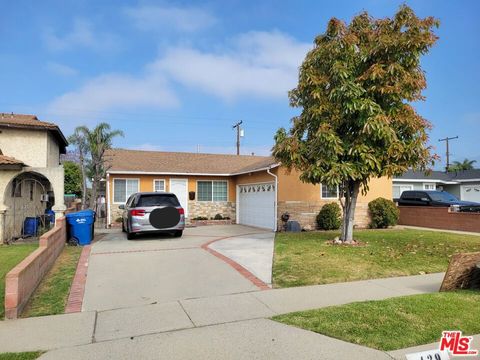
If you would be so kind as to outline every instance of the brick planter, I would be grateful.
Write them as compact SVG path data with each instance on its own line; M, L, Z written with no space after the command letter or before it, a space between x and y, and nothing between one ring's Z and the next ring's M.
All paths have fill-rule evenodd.
M235 221L233 220L190 220L189 223L190 225L195 226L215 225L230 225L235 224Z

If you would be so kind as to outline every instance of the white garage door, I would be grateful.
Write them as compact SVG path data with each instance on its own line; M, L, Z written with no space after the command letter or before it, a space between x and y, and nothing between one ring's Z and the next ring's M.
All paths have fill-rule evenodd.
M239 218L238 223L240 224L258 227L271 229L273 230L275 226L274 214L275 214L275 183L264 183L260 184L238 185L238 203L239 207L238 212Z
M462 185L461 188L461 200L467 201L480 202L480 184L476 185Z

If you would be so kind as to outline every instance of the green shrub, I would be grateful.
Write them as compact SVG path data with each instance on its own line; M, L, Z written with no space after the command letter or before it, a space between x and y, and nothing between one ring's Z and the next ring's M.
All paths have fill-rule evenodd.
M328 203L322 207L319 213L316 218L316 221L319 228L325 230L335 230L340 228L341 222L341 211L340 206L336 203Z
M223 220L223 216L220 214L216 214L214 218L214 220Z
M398 223L399 215L399 210L393 201L382 198L378 198L368 203L368 206L371 219L370 228L385 228L396 225Z
M194 217L193 220L208 220L208 217L198 216L196 217Z

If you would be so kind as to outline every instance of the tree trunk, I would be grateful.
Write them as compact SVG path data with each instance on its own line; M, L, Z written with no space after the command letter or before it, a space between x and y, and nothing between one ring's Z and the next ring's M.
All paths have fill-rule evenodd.
M86 177L85 168L84 157L82 149L79 146L79 150L80 154L79 153L80 160L80 164L82 176L82 202L81 207L83 211L86 207L86 200L87 192Z
M99 184L97 173L97 167L98 166L94 165L94 175L92 185L92 191L90 204L90 208L97 212L97 196L98 182Z
M345 194L345 205L344 209L342 229L341 233L340 240L346 243L353 243L353 231L355 210L360 187L360 182L353 181L349 181Z

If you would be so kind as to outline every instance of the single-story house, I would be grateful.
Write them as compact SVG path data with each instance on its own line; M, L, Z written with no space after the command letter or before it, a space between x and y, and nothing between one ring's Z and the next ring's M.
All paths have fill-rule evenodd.
M289 173L273 157L257 156L166 152L113 149L106 152L106 158L109 164L106 177L107 192L107 222L109 226L121 216L119 205L124 204L131 194L140 191L166 191L175 193L184 209L188 220L198 217L213 217L217 214L228 217L240 224L275 230L282 224L281 215L288 211L291 220L299 221L302 226L315 228L315 218L322 206L330 202L338 202L339 196L338 188L304 183L299 180L298 173L294 172ZM392 180L386 177L372 180L370 184L370 191L365 195L361 195L358 202L355 222L358 227L368 227L368 202L378 197L392 198Z
M455 171L450 172L434 171L427 173L420 171L415 171L409 170L401 176L394 177L392 182L393 188L393 198L399 198L402 192L406 190L441 190L446 191L454 195L461 200L480 202L480 169L475 169L471 170Z
M65 210L64 199L64 170L60 162L60 155L66 152L67 141L59 127L55 124L39 120L35 115L13 114L0 113L0 243L22 235L23 225L26 218L37 218L43 215L47 207L54 210L57 217L62 217Z

